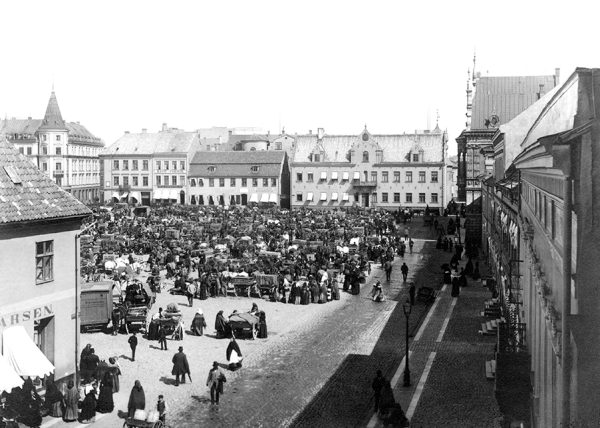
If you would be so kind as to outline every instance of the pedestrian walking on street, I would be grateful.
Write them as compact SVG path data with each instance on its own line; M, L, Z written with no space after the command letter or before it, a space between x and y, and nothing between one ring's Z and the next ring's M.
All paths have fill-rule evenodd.
M407 263L403 263L402 267L401 265L401 270L403 278L403 281L406 282L409 268L408 267L406 264Z
M187 286L186 294L188 301L189 308L193 306L193 302L194 296L196 292L196 287L193 282L190 282Z
M63 416L63 420L66 422L72 422L78 419L78 403L80 398L78 388L75 388L73 380L68 381L67 389L65 395L65 410Z
M411 237L409 240L409 251L411 255L413 251L414 242Z
M390 259L388 258L389 259L385 262L384 267L386 275L386 280L389 282L391 279L392 267L392 263Z
M242 359L243 359L241 351L237 342L233 336L232 336L226 350L226 357L229 364L229 370L234 371L242 367Z
M374 410L376 413L379 409L381 396L381 391L386 381L382 374L382 370L377 370L376 375L372 382L372 388L374 391L374 397L375 401L374 406Z
M220 369L217 361L213 362L213 368L209 372L206 384L210 389L211 404L219 405L219 395L223 393L223 384L227 381L225 376Z
M136 410L145 410L145 395L144 390L139 380L136 380L134 386L131 391L128 403L128 417L133 418L135 414Z
M121 316L120 310L118 308L114 308L116 309L113 309L111 314L112 328L113 332L112 334L116 336L118 332L120 326Z
M203 334L203 329L207 327L207 326L203 313L202 309L199 308L197 311L191 324L191 333L198 336L202 336Z
M168 410L168 407L164 399L164 395L159 395L157 404L156 409L158 411L159 415L159 419L163 424L164 426L166 423L166 414Z
M135 330L130 337L129 336L128 342L130 346L132 354L132 361L135 361L135 358L136 348L138 344L138 341Z
M415 305L415 290L416 288L414 282L412 282L409 287L409 295L411 307Z
M167 343L167 336L165 328L161 325L160 324L158 331L158 341L162 350L168 350Z
M183 352L183 348L184 347L180 346L178 352L173 356L172 360L173 366L172 373L176 378L176 386L179 386L180 383L185 383L185 378L186 374L190 374L189 366L186 354ZM179 381L181 376L181 382Z

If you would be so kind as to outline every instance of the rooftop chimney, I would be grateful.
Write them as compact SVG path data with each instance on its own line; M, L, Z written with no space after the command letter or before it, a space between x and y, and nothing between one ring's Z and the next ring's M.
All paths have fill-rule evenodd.
M28 120L32 120L32 117L30 116L29 115Z
M555 68L555 72L554 79L555 86L558 86L560 83L560 68Z
M129 131L125 131L125 134L129 134Z
M162 126L162 131L166 131L168 130L167 125L167 123L163 123Z
M142 133L146 133L147 132L147 128L142 128Z

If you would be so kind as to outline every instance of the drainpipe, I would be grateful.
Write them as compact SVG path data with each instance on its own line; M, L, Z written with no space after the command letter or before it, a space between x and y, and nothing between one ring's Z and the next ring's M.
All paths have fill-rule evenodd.
M571 369L572 363L571 359L570 346L571 327L570 323L571 311L571 278L572 274L571 269L572 264L571 260L572 242L572 180L570 176L564 178L564 205L563 228L564 232L563 249L563 297L561 307L561 324L562 336L561 345L562 367L562 380L561 384L562 394L562 426L570 426L571 419L570 412L571 390L570 392L571 380Z

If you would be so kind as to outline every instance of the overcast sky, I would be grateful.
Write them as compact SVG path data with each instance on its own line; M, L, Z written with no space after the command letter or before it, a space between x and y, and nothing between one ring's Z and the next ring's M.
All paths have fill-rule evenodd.
M553 74L555 67L561 67L562 82L577 66L600 67L596 27L598 1L412 1L214 1L17 1L1 2L0 45L2 51L0 73L0 115L21 118L43 118L53 82L64 119L80 122L110 145L126 131L158 130L162 123L188 130L211 126L258 127L276 133L283 126L288 133L302 133L322 127L328 133L359 133L366 123L372 133L399 133L435 127L437 110L441 129L448 128L451 154L456 152L455 138L464 127L466 78L476 49L478 71L490 75L530 75Z

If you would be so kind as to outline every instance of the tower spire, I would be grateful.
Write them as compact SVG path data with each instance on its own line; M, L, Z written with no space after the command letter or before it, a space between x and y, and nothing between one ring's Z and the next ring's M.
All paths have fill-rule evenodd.
M67 130L65 121L63 120L57 100L53 87L42 124L39 129Z
M472 76L473 86L477 85L476 84L476 52L474 47L473 64L473 71Z

